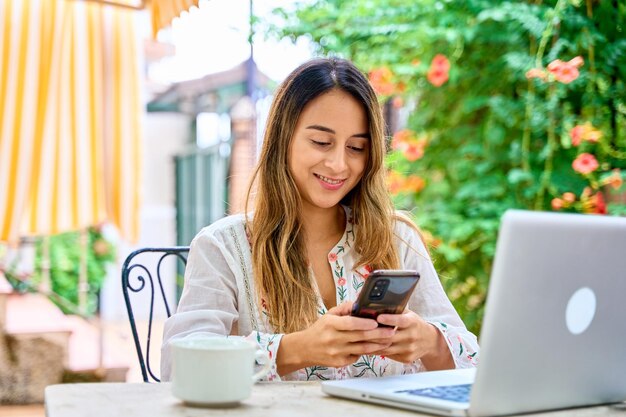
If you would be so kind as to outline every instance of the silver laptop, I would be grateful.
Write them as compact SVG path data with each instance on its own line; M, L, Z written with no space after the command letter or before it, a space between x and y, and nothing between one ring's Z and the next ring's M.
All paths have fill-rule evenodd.
M439 415L464 416L492 416L620 402L626 399L626 218L510 210L503 217L499 234L480 341L481 349L478 369L428 372L411 375L322 382L322 390L328 394Z

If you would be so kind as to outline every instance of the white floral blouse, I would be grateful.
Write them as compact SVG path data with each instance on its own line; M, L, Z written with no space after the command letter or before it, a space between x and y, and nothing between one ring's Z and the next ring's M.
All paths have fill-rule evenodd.
M222 219L203 229L192 242L185 274L185 283L177 312L165 322L162 350L161 369L162 380L169 380L171 369L170 341L193 334L218 335L242 335L255 342L268 353L271 361L271 369L266 379L270 381L287 380L325 380L413 373L426 370L419 359L407 365L378 355L364 355L351 365L339 368L320 366L307 367L280 377L276 370L276 355L283 335L274 333L255 302L250 246L246 234L244 215L234 215ZM414 269L420 272L421 278L407 306L442 332L458 368L475 367L478 361L478 345L476 337L467 330L446 295L420 237L412 228L402 222L396 222L395 231L402 269ZM371 270L368 266L352 269L358 256L353 250L356 228L352 221L350 208L346 208L346 229L342 238L330 252L328 258L335 280L337 304L356 299ZM318 293L319 315L327 313L321 297Z

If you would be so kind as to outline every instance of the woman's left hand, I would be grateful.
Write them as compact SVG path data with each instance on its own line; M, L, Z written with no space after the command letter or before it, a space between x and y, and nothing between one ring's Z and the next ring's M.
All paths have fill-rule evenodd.
M420 358L427 370L451 369L455 367L449 348L439 330L434 326L424 320L410 309L401 314L380 314L376 320L381 324L396 327L396 332L392 339L392 346L375 353L403 363L410 363Z

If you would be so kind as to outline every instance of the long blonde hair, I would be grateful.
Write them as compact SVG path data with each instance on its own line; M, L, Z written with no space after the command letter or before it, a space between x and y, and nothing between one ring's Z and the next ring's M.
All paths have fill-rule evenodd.
M247 222L251 238L253 270L257 295L267 313L270 325L279 333L290 333L305 328L318 318L318 305L313 282L309 272L307 255L300 216L301 198L288 166L289 149L299 115L308 102L333 89L339 89L351 95L363 105L369 119L370 147L369 157L362 179L341 203L351 207L356 230L355 249L359 256L355 268L366 264L374 268L396 269L399 264L398 254L393 240L394 210L384 181L384 158L385 150L384 121L376 95L365 76L349 61L335 58L311 60L294 70L278 88L270 110L259 161L252 178L246 201L246 213L250 213L248 205L254 199L254 215Z

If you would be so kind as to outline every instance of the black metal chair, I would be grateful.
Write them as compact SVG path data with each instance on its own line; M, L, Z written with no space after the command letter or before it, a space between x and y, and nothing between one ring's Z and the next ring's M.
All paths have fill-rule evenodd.
M122 268L122 287L132 333L144 382L160 382L160 378L155 375L150 365L150 352L152 328L156 305L161 305L169 319L172 313L165 293L161 276L161 270L164 260L170 257L174 258L177 264L182 261L182 266L186 266L189 247L165 247L163 248L145 248L134 251L126 258ZM131 299L131 293L150 293L149 304L148 327L144 350L141 342L137 327ZM158 304L155 304L155 289L158 285Z

